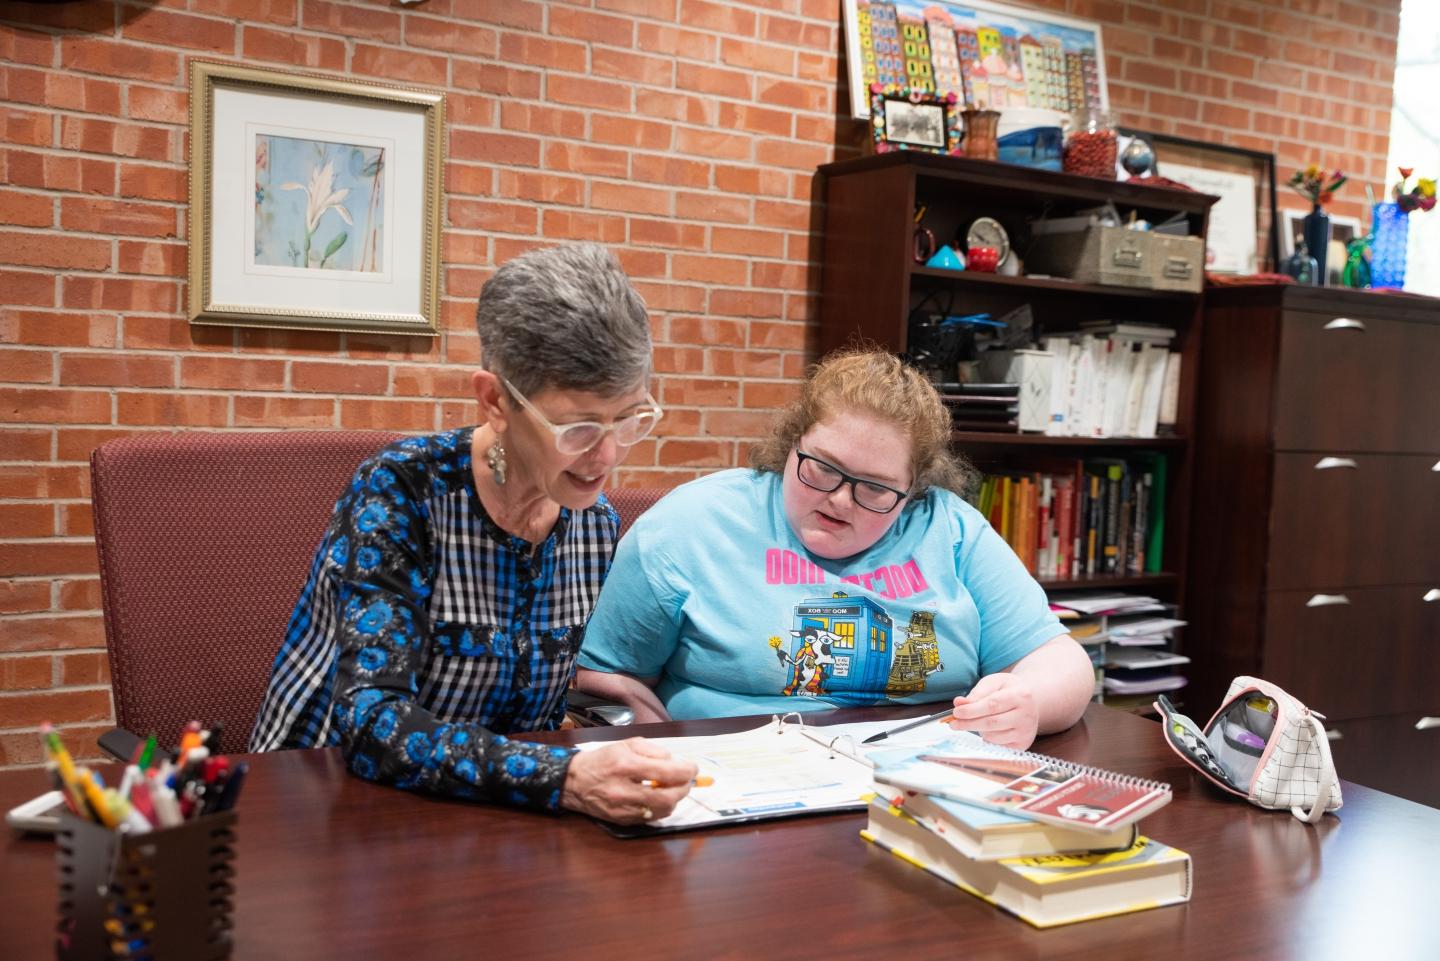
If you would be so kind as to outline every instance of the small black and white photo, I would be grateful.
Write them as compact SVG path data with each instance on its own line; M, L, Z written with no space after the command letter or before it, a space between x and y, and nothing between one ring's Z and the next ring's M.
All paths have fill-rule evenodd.
M887 141L941 150L946 147L945 122L945 111L942 105L930 103L924 104L915 104L905 100L891 99L885 101L885 134Z

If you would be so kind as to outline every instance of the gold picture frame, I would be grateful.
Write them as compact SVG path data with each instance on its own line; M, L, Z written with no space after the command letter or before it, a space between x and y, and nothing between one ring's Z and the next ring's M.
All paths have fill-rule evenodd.
M190 194L188 318L191 324L402 333L433 336L438 332L440 243L443 191L444 95L409 87L196 60L190 70Z

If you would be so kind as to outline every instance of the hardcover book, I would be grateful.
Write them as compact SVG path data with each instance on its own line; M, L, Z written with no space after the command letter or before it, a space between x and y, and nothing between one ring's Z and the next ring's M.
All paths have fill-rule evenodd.
M876 783L960 801L1044 822L1101 833L1127 826L1170 802L1173 793L1169 784L1114 773L1029 752L1018 752L992 744L969 732L959 732L939 743L923 749L873 754Z
M1103 834L1065 827L942 798L876 785L882 790L872 802L872 808L902 812L916 820L963 855L976 860L986 860L1063 853L1083 853L1128 849L1138 838L1138 828L1132 824ZM871 809L872 822L882 815Z
M871 806L869 825L860 836L904 861L1041 928L1187 902L1192 890L1192 862L1187 853L1142 836L1125 850L1103 853L1012 858L984 861L967 858L915 819L889 806Z

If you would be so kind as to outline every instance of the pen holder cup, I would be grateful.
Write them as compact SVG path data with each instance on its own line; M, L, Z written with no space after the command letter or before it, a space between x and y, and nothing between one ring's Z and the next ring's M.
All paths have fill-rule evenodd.
M233 849L236 812L226 811L201 817L178 826L138 835L126 835L65 813L56 837L59 890L57 957L63 961L142 957L162 961L218 961L231 955Z

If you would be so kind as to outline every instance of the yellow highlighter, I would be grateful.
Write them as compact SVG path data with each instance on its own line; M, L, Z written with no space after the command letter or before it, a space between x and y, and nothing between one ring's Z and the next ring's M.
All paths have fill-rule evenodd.
M113 831L119 823L112 811L111 806L95 776L85 768L77 769L78 779L87 801L102 824Z

